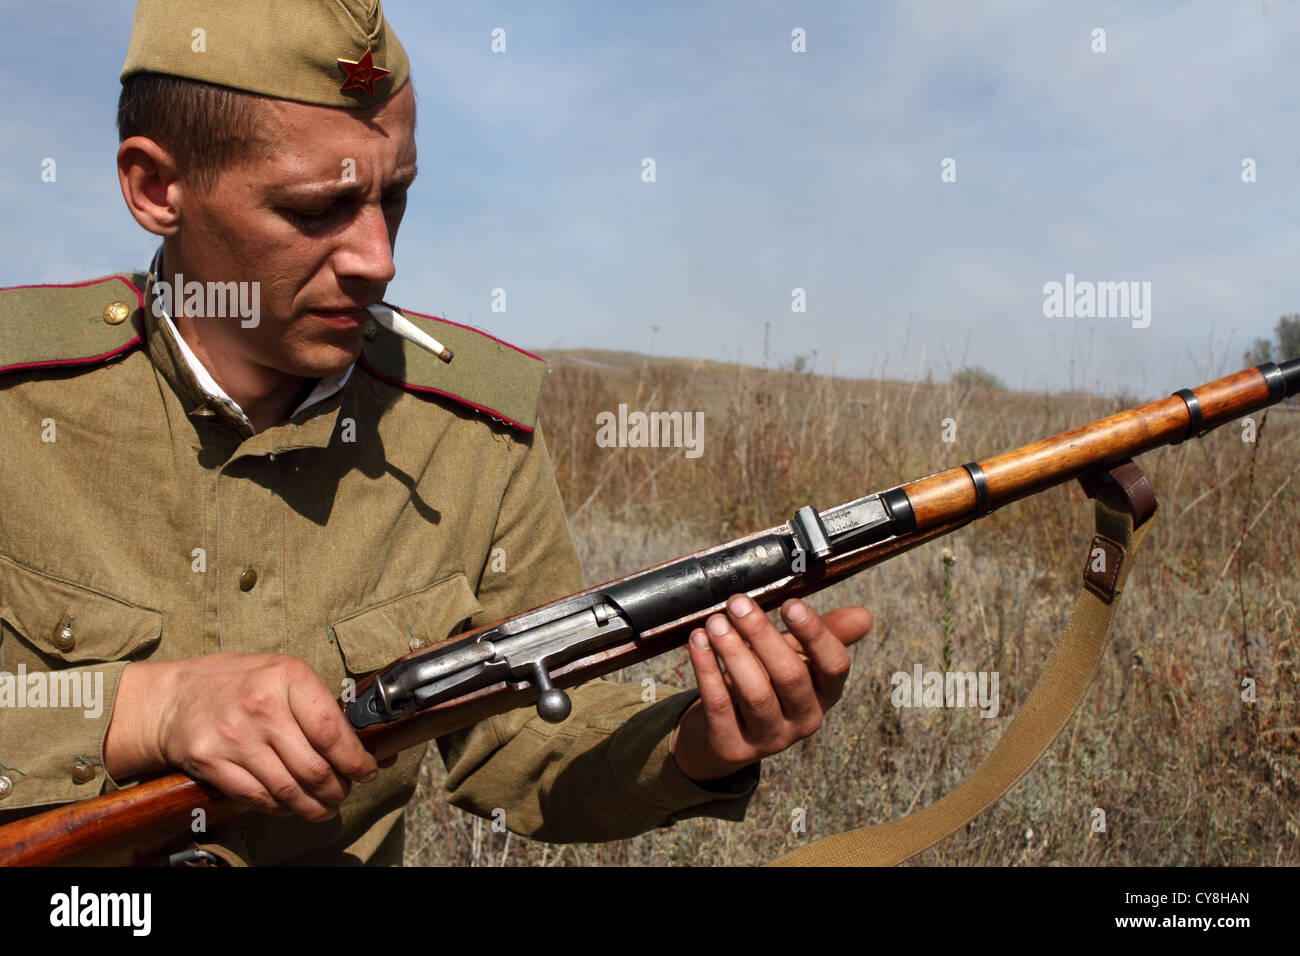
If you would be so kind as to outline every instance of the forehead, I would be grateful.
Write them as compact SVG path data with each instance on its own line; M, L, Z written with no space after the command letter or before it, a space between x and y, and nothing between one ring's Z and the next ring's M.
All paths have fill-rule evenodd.
M409 165L415 161L415 128L416 106L410 82L383 103L363 110L351 110L268 98L261 103L262 134L271 140L270 158L290 161L292 165L328 163L335 166L343 159L354 158L359 166L378 162L386 166Z

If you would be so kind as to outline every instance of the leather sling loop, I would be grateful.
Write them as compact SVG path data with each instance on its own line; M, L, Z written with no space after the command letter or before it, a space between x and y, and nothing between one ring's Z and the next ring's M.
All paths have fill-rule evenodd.
M1133 557L1154 522L1156 507L1154 492L1136 465L1127 460L1079 479L1087 494L1096 499L1096 534L1090 543L1082 589L1062 636L1028 698L987 757L961 786L931 805L899 819L817 840L771 862L771 866L828 866L897 865L930 848L988 809L1038 761L1074 713L1096 675Z

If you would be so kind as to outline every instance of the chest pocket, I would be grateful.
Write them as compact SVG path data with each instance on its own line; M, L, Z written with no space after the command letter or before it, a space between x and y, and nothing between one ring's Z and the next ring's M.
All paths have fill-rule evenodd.
M425 587L355 613L331 623L329 628L341 651L348 673L362 675L383 667L405 654L442 641L456 633L462 623L483 610L473 593L464 574L458 573Z
M4 557L0 557L0 618L35 651L47 658L72 664L112 661L129 658L160 641L163 618L159 612L134 605L98 591L33 570Z

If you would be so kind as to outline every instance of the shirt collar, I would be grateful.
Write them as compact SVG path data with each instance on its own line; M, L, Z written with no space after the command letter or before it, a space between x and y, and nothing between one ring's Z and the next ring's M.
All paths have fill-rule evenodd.
M154 307L161 319L159 327L176 345L186 365L209 402L222 406L238 419L251 428L251 423L242 409L219 385L180 334L168 312L155 302ZM343 389L352 374L355 363L338 373L319 379L309 395L289 414L290 418L307 408L332 396ZM156 281L164 281L161 270L163 250L160 246L154 257L150 270ZM181 295L184 290L174 290L173 301Z

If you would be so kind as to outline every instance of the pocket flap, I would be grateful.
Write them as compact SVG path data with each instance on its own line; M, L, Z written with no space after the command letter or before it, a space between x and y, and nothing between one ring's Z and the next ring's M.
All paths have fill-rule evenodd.
M420 648L441 642L454 634L462 623L483 609L475 597L464 574L458 573L419 590L405 594L348 616L328 625L342 652L347 670L353 674L365 674L385 666L400 657Z
M98 591L33 570L0 556L0 616L38 652L71 663L114 661L129 657L145 647L157 643L161 636L163 616L158 612L131 604Z

